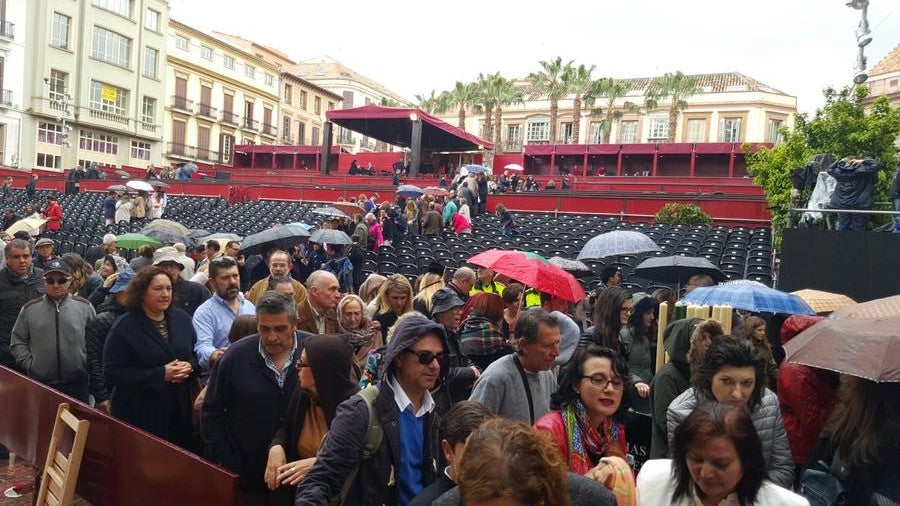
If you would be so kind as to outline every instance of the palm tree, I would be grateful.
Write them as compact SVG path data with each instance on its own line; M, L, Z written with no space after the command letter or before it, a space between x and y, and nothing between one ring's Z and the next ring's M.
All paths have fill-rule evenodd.
M535 99L546 97L550 104L550 137L551 143L556 142L556 125L558 114L558 101L563 99L570 94L570 83L566 81L570 74L566 69L572 66L573 61L563 64L561 57L557 57L554 61L540 61L541 71L529 74L528 78L531 82L532 90L530 98Z
M489 93L490 81L493 76L490 75L486 76L480 73L475 83L476 92L475 95L475 108L483 111L485 115L481 136L490 138L493 134L493 116L492 114L494 105Z
M478 83L464 83L457 81L453 89L448 91L448 105L451 107L458 107L458 128L465 130L466 110L467 108L475 105L478 99Z
M589 68L582 64L577 67L570 66L566 69L568 74L563 80L568 82L570 86L570 92L574 94L573 105L573 117L572 140L573 144L578 144L580 135L580 126L583 97L592 89L593 82L591 76L596 66L592 64Z
M625 112L638 113L640 108L634 103L627 101L621 106L617 106L616 102L621 98L625 97L629 89L625 83L611 78L602 78L593 82L589 91L584 97L585 104L592 108L598 99L604 99L602 105L592 109L592 115L603 117L601 121L602 143L606 144L610 143L611 130L614 122L619 120Z
M393 99L386 97L382 97L379 103L380 106L389 107L401 107L404 105L399 102Z
M431 90L430 96L425 96L417 94L415 97L419 108L430 114L432 114L440 110L444 103L445 98L443 97L443 93L437 96L435 90Z
M502 118L503 106L524 102L523 94L513 81L502 76L498 73L490 76L489 84L487 88L490 101L493 105L494 123L493 142L495 146L495 152L500 149L502 129Z
M648 93L647 105L654 105L662 99L668 99L669 120L668 125L668 142L675 142L676 129L680 112L687 107L687 98L702 92L702 89L695 78L686 75L679 71L675 73L666 73L662 77L654 79L656 88L654 92Z

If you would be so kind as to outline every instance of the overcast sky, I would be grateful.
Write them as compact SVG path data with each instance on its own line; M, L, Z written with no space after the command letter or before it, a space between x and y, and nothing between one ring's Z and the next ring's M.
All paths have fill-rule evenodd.
M823 103L821 89L851 82L856 56L855 33L861 14L845 5L845 0L639 0L611 1L453 0L448 2L364 0L322 1L258 0L170 0L172 18L197 28L231 33L280 49L296 60L327 55L412 100L415 95L450 89L455 81L473 81L479 73L501 72L506 77L522 77L538 69L538 61L560 57L596 67L594 76L629 77L651 76L679 70L686 73L741 72L797 98L800 112L812 112ZM874 41L865 49L871 70L900 40L900 0L870 0L869 19Z

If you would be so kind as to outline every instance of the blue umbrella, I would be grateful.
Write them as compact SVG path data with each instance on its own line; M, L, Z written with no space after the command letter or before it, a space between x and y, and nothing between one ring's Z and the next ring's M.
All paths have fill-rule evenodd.
M482 165L472 164L465 166L469 173L482 173L486 172L487 168Z
M424 194L424 190L417 186L413 185L399 185L396 191L397 195L409 198L417 198Z
M735 282L709 287L698 287L681 299L683 303L709 306L718 305L726 305L735 308L755 312L766 312L788 314L815 315L815 311L804 301L798 296L773 289L761 284L750 282Z
M628 255L653 251L660 251L660 247L648 236L639 232L627 230L617 230L595 236L586 243L577 256L577 260L596 259L617 255Z

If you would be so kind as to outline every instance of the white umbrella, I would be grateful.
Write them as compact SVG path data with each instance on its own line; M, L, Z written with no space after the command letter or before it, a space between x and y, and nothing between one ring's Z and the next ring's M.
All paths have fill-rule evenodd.
M145 181L139 180L131 180L126 183L127 187L140 191L144 191L149 193L154 191L154 187Z
M524 168L521 165L512 163L514 164L509 164L505 166L504 167L505 170L509 170L519 172L524 172Z

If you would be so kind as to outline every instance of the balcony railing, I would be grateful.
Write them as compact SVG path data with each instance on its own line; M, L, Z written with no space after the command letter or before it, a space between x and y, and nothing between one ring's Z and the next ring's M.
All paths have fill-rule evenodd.
M196 157L196 147L179 143L169 142L166 150L167 154L171 156L192 159Z
M0 37L2 37L10 39L14 39L15 35L15 24L7 21L2 21L0 24Z
M289 145L294 144L295 139L294 138L294 137L288 134L285 134L281 136L281 142L286 145Z
M523 147L523 142L521 138L515 139L505 139L501 144L501 149L505 152L521 152Z
M354 144L354 140L351 133L350 135L349 131L348 133L342 133L339 137L338 143L341 144Z
M186 99L188 98L177 96L171 96L171 108L174 110L178 110L189 114L193 112L193 101Z
M244 118L241 124L241 128L246 130L253 131L259 131L260 127L259 121L253 120L250 118Z
M0 106L8 107L12 107L12 90L4 89L0 93Z
M222 123L229 124L237 127L240 123L240 117L232 112L230 111L223 111Z
M262 133L265 135L272 137L277 137L277 127L273 125L265 124L263 126Z
M156 133L157 129L159 128L158 125L153 124L144 122L141 122L141 129L144 131L152 133Z
M209 104L204 104L202 103L197 106L196 112L198 116L209 119L214 121L218 120L218 109L210 106Z
M197 155L197 159L203 161L213 162L215 163L219 162L219 152L215 151L205 148L196 148Z
M93 119L98 119L120 124L124 125L128 125L130 118L111 112L99 110L91 109L89 111L89 116Z

